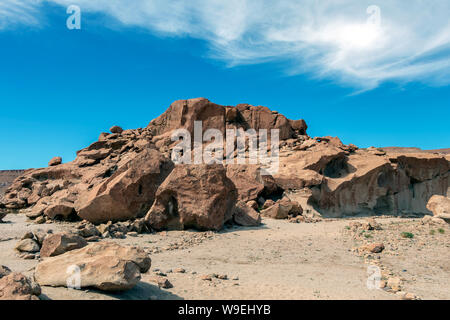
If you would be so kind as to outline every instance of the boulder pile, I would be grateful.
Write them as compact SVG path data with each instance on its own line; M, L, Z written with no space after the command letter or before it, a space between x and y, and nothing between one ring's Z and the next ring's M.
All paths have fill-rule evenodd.
M150 122L146 128L124 130L114 125L108 133L101 133L97 141L78 152L75 161L64 163L55 157L46 168L27 170L7 189L0 208L11 211L25 210L28 217L39 223L57 219L85 221L78 234L89 241L102 237L120 237L124 234L151 230L195 228L201 230L220 230L227 221L251 227L260 224L261 216L279 219L294 219L299 222L314 219L321 216L336 217L359 214L381 214L398 215L412 213L429 214L432 207L427 208L428 200L434 195L446 196L449 186L450 156L426 153L404 153L373 148L361 149L351 144L345 145L336 137L308 137L305 120L290 120L280 114L265 107L242 104L235 106L220 106L203 98L175 101L162 115ZM202 135L209 129L217 129L226 138L228 129L267 129L271 139L271 129L279 129L279 170L271 175L263 175L259 164L209 164L177 165L172 159L172 151L179 141L172 141L171 136L177 129L184 129L195 137L195 121L202 121ZM115 224L129 221L126 227ZM237 158L236 152L230 156Z

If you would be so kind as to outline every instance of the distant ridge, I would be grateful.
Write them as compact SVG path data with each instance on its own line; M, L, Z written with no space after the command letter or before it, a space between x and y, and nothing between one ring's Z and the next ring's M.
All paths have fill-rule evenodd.
M450 148L437 149L431 150L423 150L419 148L411 147L384 147L380 149L382 149L388 152L392 152L411 153L428 153L432 154L436 153L443 154L450 154Z

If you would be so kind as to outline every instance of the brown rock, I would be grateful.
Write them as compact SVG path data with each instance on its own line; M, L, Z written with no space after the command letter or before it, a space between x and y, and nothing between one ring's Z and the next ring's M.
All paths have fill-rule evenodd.
M80 217L94 223L100 223L134 218L144 216L154 201L155 193L159 184L163 181L173 167L172 162L155 150L147 150L137 157L120 168L115 172L105 181L92 189L81 195L76 204L76 208Z
M210 275L202 275L201 278L201 280L208 281L212 281L212 276Z
M302 135L306 135L306 132L308 127L305 121L303 120L289 120L291 126L293 130L297 131Z
M34 236L33 232L27 231L29 232L27 232L22 236L21 240L28 239L33 239L34 237Z
M242 226L259 226L261 223L261 217L259 213L242 201L238 201L234 209L233 215L235 223L236 223Z
M431 211L433 213L434 217L443 219L447 222L450 223L450 198L443 196L437 195L433 195L429 200L427 204L427 209Z
M114 126L110 128L110 132L114 134L120 134L124 131L123 130L120 126Z
M258 210L259 206L257 202L253 200L247 202L247 206L255 210Z
M2 210L0 207L0 223L4 221L1 220L9 213L5 210ZM1 195L0 198L1 200Z
M289 200L288 198L283 198L270 207L261 211L261 215L267 217L275 219L286 219L290 215L297 216L303 212L302 208L297 202Z
M5 276L0 279L0 300L39 300L38 296L41 294L41 290L39 286L30 279L19 273L12 273Z
M53 286L67 286L68 270L73 270L74 266L78 267L80 271L80 287L94 287L101 290L110 291L119 291L131 289L138 283L141 277L140 273L149 271L151 263L150 257L141 249L134 247L129 247L121 246L115 243L107 242L101 242L92 244L80 249L76 249L54 257L46 258L38 264L35 270L35 279L40 285Z
M270 199L269 199L265 201L263 205L263 209L266 209L272 207L274 204L275 206L275 201L274 201Z
M44 211L44 213L48 218L53 219L57 218L68 219L74 211L74 207L72 203L67 202L65 203L61 203L53 204L47 207Z
M16 245L15 249L21 252L25 252L32 253L39 252L40 249L38 243L32 239L26 239L19 241L20 242Z
M265 186L264 181L261 175L259 166L254 165L228 165L226 171L227 169L227 177L233 182L236 187L238 194L239 199L245 202L253 200L256 200L263 191Z
M56 166L61 164L62 162L62 158L60 157L55 157L53 158L49 161L48 166Z
M167 278L162 276L151 276L147 278L149 281L157 284L159 288L170 289L168 288L173 288L173 286Z
M387 287L391 288L394 292L397 292L401 290L401 279L397 277L391 277L393 278L389 278L387 282Z
M82 237L73 234L67 233L60 233L47 236L43 242L42 247L40 253L41 258L48 257L56 256L72 250L77 249L84 247L88 244Z
M11 274L11 270L7 267L2 265L0 265L0 279L7 275Z
M359 248L359 251L365 251L373 253L381 253L385 248L385 247L383 243L371 243L373 244L368 244Z
M222 165L178 165L161 185L158 189L155 202L149 211L145 219L148 225L152 228L157 230L166 229L174 229L195 228L201 230L220 230L225 222L232 218L232 211L236 200L237 194L236 190L232 182L226 177L226 173Z

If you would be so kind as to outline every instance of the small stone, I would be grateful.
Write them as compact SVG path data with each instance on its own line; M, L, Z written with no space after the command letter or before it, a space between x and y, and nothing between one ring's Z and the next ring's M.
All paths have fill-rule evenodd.
M391 277L393 278L389 278L387 282L387 286L391 288L394 292L400 291L401 289L401 279L397 277Z
M168 279L160 276L155 276L147 278L149 281L157 284L159 288L170 289L168 288L173 288L173 286Z
M42 224L47 222L47 221L44 216L40 216L38 217L33 221L37 224ZM48 222L51 223L51 222L52 221Z
M218 275L217 278L223 280L227 280L228 278L229 277L225 274L221 275Z
M232 280L237 281L240 279L238 278L240 277L236 276L232 278Z
M138 237L138 233L133 231L132 232L128 232L127 235L134 237Z
M186 271L186 270L182 268L178 268L173 271L176 273L185 273Z
M84 239L88 242L98 242L101 238L98 236L91 236Z
M212 281L212 279L211 275L202 275L201 278L201 280L208 281Z
M416 295L415 295L411 293L406 293L403 297L404 300L415 300L417 299Z

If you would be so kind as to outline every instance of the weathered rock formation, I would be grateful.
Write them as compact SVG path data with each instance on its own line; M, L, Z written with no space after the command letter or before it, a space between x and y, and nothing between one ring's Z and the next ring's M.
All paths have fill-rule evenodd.
M243 224L259 223L258 211L265 210L265 215L279 218L298 214L309 215L319 214L334 217L362 214L429 214L426 204L432 195L446 195L449 187L450 156L442 154L420 153L404 153L373 148L359 149L353 145L345 145L337 138L329 137L311 138L306 134L307 126L304 120L290 120L280 114L265 107L242 104L235 107L217 105L203 98L175 101L165 112L142 129L126 130L116 126L111 128L111 133L101 133L98 140L85 149L78 151L74 161L45 168L27 171L8 188L0 206L12 211L26 209L27 216L32 219L84 219L96 224L146 217L147 224L154 229L177 228L220 229L227 220ZM172 150L180 142L170 139L174 131L183 128L195 136L194 121L202 121L202 134L208 129L218 129L226 139L228 129L267 129L270 141L270 129L278 129L280 139L279 170L271 176L261 174L261 165L254 164L175 165L171 156ZM291 212L286 203L295 203L298 213ZM242 203L256 211L248 210Z
M86 287L94 287L101 290L110 291L119 291L131 289L140 281L141 273L147 272L151 265L150 257L141 249L133 247L126 247L110 242L93 243L81 249L73 250L54 257L44 258L36 267L34 276L37 283L47 286L65 286L85 288Z
M331 139L327 137L310 139L292 150L287 149L280 151L280 171L274 175L275 180L290 198L298 201L306 211L317 212L324 216L337 217L345 215L364 215L383 214L390 215L413 214L429 214L426 205L433 194L446 195L449 185L450 161L445 156L432 154L406 154L378 152L371 150L355 149L350 146L343 145L337 138ZM302 152L295 151L300 148Z

